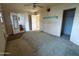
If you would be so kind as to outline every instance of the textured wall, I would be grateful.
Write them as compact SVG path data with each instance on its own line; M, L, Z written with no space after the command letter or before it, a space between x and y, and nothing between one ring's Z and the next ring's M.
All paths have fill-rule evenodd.
M5 6L2 6L3 19L5 23L6 30L7 34L12 34L12 27L11 22L10 13L11 11L9 10L11 9Z
M6 40L5 41L3 30L1 22L0 24L0 55L4 55L5 48Z

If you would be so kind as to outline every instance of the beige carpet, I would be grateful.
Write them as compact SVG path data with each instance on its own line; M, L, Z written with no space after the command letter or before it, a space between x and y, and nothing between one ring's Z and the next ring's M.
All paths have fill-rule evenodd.
M7 41L17 39L21 37L24 33L24 32L21 33L9 35L7 39L9 40Z
M17 56L21 55L19 56L23 55L21 56L26 55L32 55L33 49L32 49L30 45L29 47L29 44L23 40L17 39L16 40L8 41L6 51L7 53L11 53L6 55L11 55L15 56L19 55Z
M12 40L10 40L7 42L6 51L7 52L11 53L6 55L10 55L15 56L13 55L20 56L29 56L27 55L31 56L29 55L38 56L76 56L74 55L79 56L79 51L78 53L79 49L79 46L76 45L68 40L54 36L52 36L42 32L27 32L24 34L23 35L20 39Z

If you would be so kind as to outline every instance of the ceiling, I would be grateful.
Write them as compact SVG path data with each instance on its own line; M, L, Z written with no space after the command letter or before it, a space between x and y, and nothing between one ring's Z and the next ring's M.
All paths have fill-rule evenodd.
M3 5L8 6L17 10L21 10L30 12L34 12L39 11L44 8L46 8L50 6L53 6L57 4L55 3L38 3L36 4L43 7L43 8L37 7L34 9L33 8L33 3L5 3L1 5Z

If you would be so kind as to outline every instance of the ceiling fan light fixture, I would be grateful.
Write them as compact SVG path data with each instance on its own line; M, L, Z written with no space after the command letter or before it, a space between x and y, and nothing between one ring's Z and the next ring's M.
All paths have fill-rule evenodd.
M33 15L37 15L38 13L39 12L34 12Z

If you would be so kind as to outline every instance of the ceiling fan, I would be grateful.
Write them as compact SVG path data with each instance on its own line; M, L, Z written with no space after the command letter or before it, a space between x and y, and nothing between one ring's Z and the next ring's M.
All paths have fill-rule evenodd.
M26 6L32 6L34 8L38 8L36 7L41 8L42 8L44 7L37 4L39 3L34 3L31 5L23 5Z
M37 15L38 14L40 9L45 7L41 6L37 3L35 3L28 5L28 4L23 6L27 7L25 6L30 7L31 7L33 12L32 13L35 15ZM29 11L31 12L30 10Z

